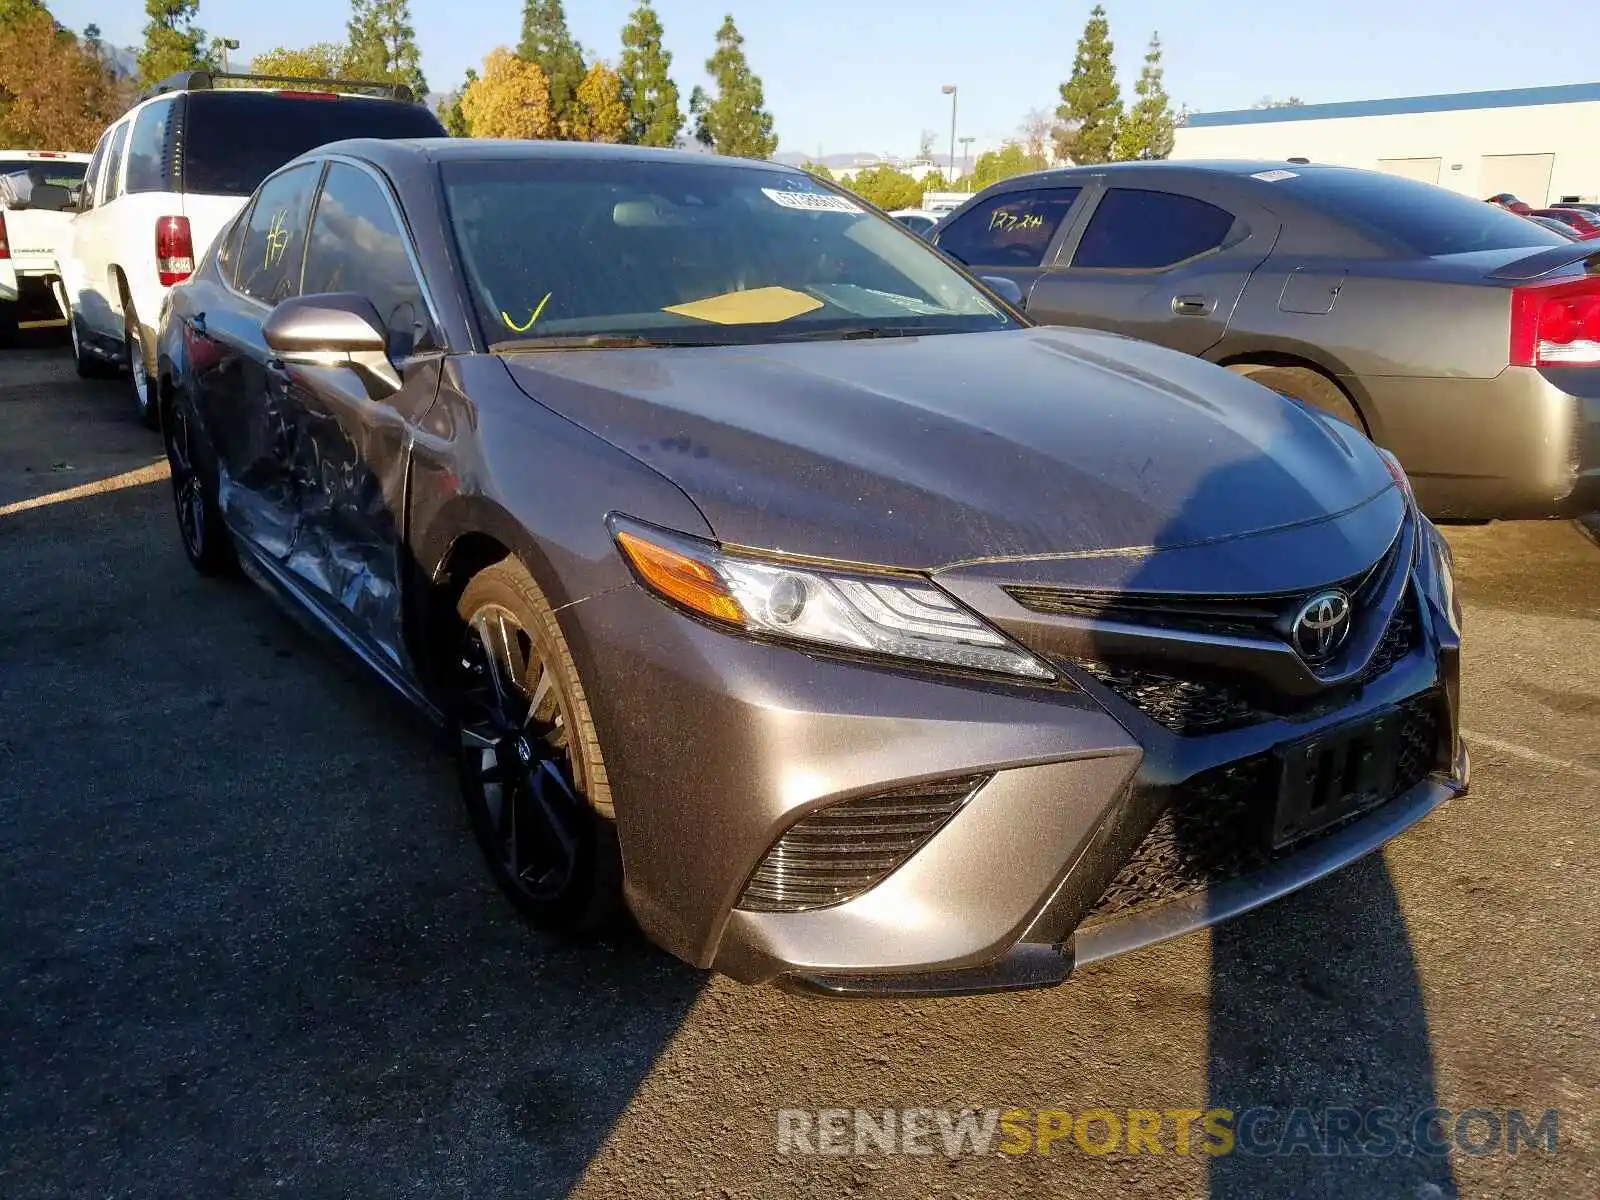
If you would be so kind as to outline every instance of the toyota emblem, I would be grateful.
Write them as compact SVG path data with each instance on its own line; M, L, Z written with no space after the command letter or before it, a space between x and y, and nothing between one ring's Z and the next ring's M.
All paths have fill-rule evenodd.
M1349 635L1352 621L1352 610L1349 596L1341 590L1334 589L1315 595L1304 604L1293 620L1290 633L1292 643L1300 655L1309 662L1322 662L1329 658L1343 646Z

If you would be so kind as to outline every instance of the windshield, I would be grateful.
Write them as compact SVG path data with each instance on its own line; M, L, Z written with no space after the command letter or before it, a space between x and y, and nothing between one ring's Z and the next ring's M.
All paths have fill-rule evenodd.
M559 338L554 344L739 343L815 338L951 333L1009 328L1017 324L916 236L804 175L777 169L709 163L531 158L514 160L446 162L441 166L447 202L476 307L491 346Z
M1375 172L1321 168L1272 183L1295 199L1332 217L1371 230L1421 257L1563 244L1560 236L1498 206L1430 184Z

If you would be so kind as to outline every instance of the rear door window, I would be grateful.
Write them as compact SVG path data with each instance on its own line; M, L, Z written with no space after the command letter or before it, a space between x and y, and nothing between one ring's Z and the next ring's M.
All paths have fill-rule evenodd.
M375 179L359 168L336 162L331 165L317 204L307 251L302 294L354 292L370 299L388 329L390 357L397 360L413 353L426 320L421 288L407 253L407 235L397 222L385 191Z
M969 266L1029 268L1040 266L1058 228L1080 195L1081 187L1036 189L997 194L941 226L935 243L947 253Z
M299 294L311 198L322 164L308 163L279 174L261 187L240 247L236 289L270 306Z
M128 123L124 122L115 127L111 135L111 142L104 179L101 189L101 203L109 202L121 194L121 178Z
M357 97L303 97L278 92L222 91L188 92L182 186L186 192L233 196L248 196L267 175L298 156L327 143L356 137L399 138L447 136L437 118L421 105Z
M1233 214L1197 198L1173 193L1138 189L1113 188L1107 191L1090 220L1073 257L1072 267L1095 269L1155 270L1172 266L1218 248L1226 242L1235 223Z
M150 104L141 110L135 121L127 152L126 193L171 190L167 152L168 134L176 105L176 97Z

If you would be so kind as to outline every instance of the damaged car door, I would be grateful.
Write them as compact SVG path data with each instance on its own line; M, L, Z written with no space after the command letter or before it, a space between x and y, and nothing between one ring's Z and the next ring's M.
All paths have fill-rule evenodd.
M220 248L218 267L228 292L202 298L190 320L192 339L204 352L191 355L205 368L197 372L201 417L220 464L219 501L230 527L272 561L285 562L293 549L300 500L289 468L294 454L294 423L281 376L268 368L273 355L263 339L262 324L280 302L298 295L311 202L322 167L320 163L302 163L284 170L264 182L236 237L230 234Z
M436 328L389 185L365 164L332 160L311 216L299 299L279 307L266 324L265 339L274 352L268 370L286 397L294 425L291 473L298 500L294 544L285 565L320 594L333 615L397 666L405 666L401 598L403 513L413 423L425 413L437 392L442 360Z

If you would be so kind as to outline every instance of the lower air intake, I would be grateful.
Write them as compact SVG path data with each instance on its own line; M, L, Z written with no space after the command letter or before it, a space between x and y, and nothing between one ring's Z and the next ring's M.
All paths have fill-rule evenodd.
M765 912L800 912L842 904L873 888L933 837L986 781L989 776L969 776L915 785L844 801L810 813L788 829L771 848L749 880L737 906L743 910Z

